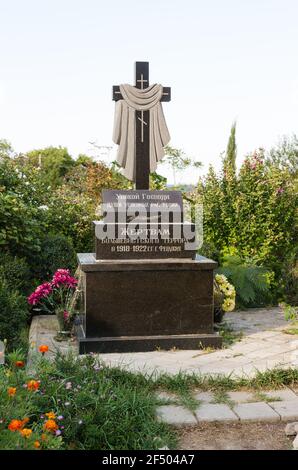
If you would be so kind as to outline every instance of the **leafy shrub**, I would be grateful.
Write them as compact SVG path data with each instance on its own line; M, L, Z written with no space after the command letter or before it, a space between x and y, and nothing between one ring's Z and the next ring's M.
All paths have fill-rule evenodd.
M9 289L21 291L23 293L27 293L31 286L30 279L30 272L28 264L24 258L19 258L3 252L0 252L0 278L5 279L6 282Z
M75 164L75 162L69 154L67 149L64 147L53 147L51 146L43 149L39 149L28 152L26 157L30 165L38 168L41 174L41 178L50 186L54 188L61 184L63 178L67 173Z
M26 324L28 317L28 310L26 298L17 291L9 289L7 282L2 278L0 278L0 340L7 339L9 349L19 346L19 341L21 333L26 326Z
M211 166L206 177L199 182L197 190L197 201L203 204L204 212L204 245L202 251L212 256L218 256L219 261L227 250L233 249L244 259L253 259L256 266L265 266L276 275L270 286L274 302L285 296L287 291L293 295L295 279L293 275L295 271L294 263L287 263L286 260L292 259L297 243L297 217L296 213L297 203L297 139L284 144L275 151L271 151L271 156L265 158L265 151L261 149L246 157L237 175L235 168L235 134L232 156L227 151L223 159L222 171L217 174Z
M217 269L217 273L224 274L235 287L236 291L236 302L238 307L259 307L265 305L270 302L271 298L270 293L270 287L272 279L272 273L263 267L258 266L251 261L243 261L238 255L226 255L223 259L222 265Z
M40 226L38 219L37 209L29 206L17 195L7 192L2 192L0 187L0 247L4 250L8 251L19 256L24 256L35 253L39 250L39 242Z
M283 290L284 296L284 300L288 303L294 305L298 305L298 248L296 248L284 261L282 268L281 275L281 282Z
M85 194L78 194L66 186L62 186L52 193L46 210L45 211L46 223L48 230L52 233L59 233L71 239L76 252L84 252L93 251L94 239L94 230L92 226L92 222L95 218L95 207L94 200Z
M41 249L39 254L35 261L34 266L35 277L36 277L40 280L45 280L51 277L58 268L66 268L74 271L77 265L76 258L76 254L71 239L61 234L50 234L44 238L41 243Z

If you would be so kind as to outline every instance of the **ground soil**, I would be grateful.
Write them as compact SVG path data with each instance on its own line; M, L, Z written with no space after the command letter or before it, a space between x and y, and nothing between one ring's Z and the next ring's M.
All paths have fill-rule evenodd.
M286 423L253 423L245 424L237 423L233 424L213 423L208 423L192 427L186 427L182 429L177 429L178 439L178 449L187 450L290 450L292 447L292 439L286 437L285 432Z

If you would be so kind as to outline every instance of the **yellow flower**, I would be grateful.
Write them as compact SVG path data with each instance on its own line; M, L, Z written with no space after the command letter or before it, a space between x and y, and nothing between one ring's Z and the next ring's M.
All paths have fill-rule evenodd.
M28 439L31 435L32 434L32 430L28 428L25 428L21 430L20 429L20 433L23 437Z
M223 301L222 307L225 312L230 312L234 310L235 306L235 301L231 299L227 298Z
M51 419L55 420L56 418L56 417L55 413L51 411L52 412L45 413L45 415L49 418L47 419Z
M222 284L227 283L225 282L229 282L228 281L225 275L221 274L216 274L215 277L216 282L221 285Z

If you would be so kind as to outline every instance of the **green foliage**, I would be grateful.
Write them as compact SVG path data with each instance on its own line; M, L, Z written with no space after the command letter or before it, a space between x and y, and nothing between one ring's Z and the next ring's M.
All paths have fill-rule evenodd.
M298 245L292 249L294 250L284 259L284 261L282 265L280 282L284 295L284 301L293 305L298 305Z
M223 163L223 166L224 172L229 172L233 174L234 176L236 173L236 160L237 154L236 133L236 123L235 121L232 125L229 139L226 152Z
M11 192L2 192L0 188L0 247L4 250L19 256L25 256L30 253L39 251L39 243L40 225L38 219L38 209L25 203L18 195Z
M150 189L155 190L166 190L167 188L167 178L163 177L155 172L150 174Z
M4 139L0 139L0 159L7 158L9 158L13 153L13 149L11 145L8 141Z
M79 154L76 160L75 161L75 165L78 166L80 165L87 166L93 163L93 162L92 158L84 154Z
M21 292L26 294L31 286L29 281L30 277L30 272L29 267L25 259L14 256L9 255L8 253L0 252L0 278L5 280L7 285L9 289L22 291Z
M95 204L93 199L85 194L78 194L71 189L64 185L54 191L49 200L47 208L45 212L46 224L49 232L63 235L71 239L76 252L86 252L93 251L94 235L92 227L92 222L95 218Z
M40 172L44 181L53 188L57 187L61 183L63 178L67 173L71 167L75 166L75 162L69 154L67 149L64 147L54 147L50 146L49 148L39 149L26 153L30 164L39 169Z
M2 278L0 278L0 339L2 340L7 339L8 348L11 349L19 346L19 338L22 330L25 328L28 317L28 307L26 298L17 291L9 289L8 283Z
M0 246L2 250L18 256L33 256L39 251L40 245L40 237L44 229L43 220L43 212L40 207L48 197L48 192L43 181L40 180L37 170L22 164L22 159L18 157L13 159L7 158L0 160Z
M198 201L203 203L204 213L204 243L202 253L215 256L219 261L223 254L230 250L234 250L243 259L250 259L258 266L265 266L276 275L271 285L271 290L274 302L285 296L289 299L295 299L295 285L297 285L297 265L294 254L297 243L297 180L290 165L286 154L282 160L283 164L278 163L277 159L267 158L264 163L265 156L262 149L246 158L241 167L238 176L234 171L227 154L223 162L223 172L217 175L211 166L205 179L200 181L197 190ZM235 137L233 127L228 150L235 154ZM294 148L291 153L288 147L287 152L291 154L296 152ZM247 294L250 299L252 294Z
M280 141L276 148L272 148L269 154L265 160L265 164L269 166L269 167L274 166L283 171L289 171L293 176L297 177L298 173L298 139L295 134L290 137L284 136Z
M172 447L175 438L166 425L157 421L155 415L155 398L150 392L150 383L144 379L141 388L129 378L129 374L103 367L96 357L88 356L80 358L58 355L53 363L41 358L36 361L36 374L35 379L40 381L42 393L31 391L21 386L31 378L24 370L16 369L13 365L18 356L11 358L10 375L5 368L0 369L0 416L4 418L0 424L0 449L10 448L17 443L29 449L34 448L34 441L39 440L42 449L53 448L56 441L57 448L72 450L118 450L157 449L167 445ZM26 427L34 432L28 440L20 440L20 434L8 430L8 426L12 419L23 419L29 417ZM56 422L61 432L60 437L43 430L49 411L54 413ZM7 391L8 387L17 387L14 397L8 397ZM46 440L41 439L42 433L46 434Z
M175 435L167 426L156 419L155 408L159 403L154 394L158 390L166 390L178 394L178 401L193 410L198 406L193 397L193 389L216 391L216 400L225 399L225 392L243 388L262 391L268 388L279 388L284 385L296 386L298 382L298 369L275 369L264 372L256 372L254 377L231 378L231 376L181 373L174 375L162 374L158 376L146 376L142 373L132 373L116 368L105 367L96 356L91 355L78 358L71 355L57 355L52 362L41 356L36 357L33 364L36 370L34 379L39 381L39 391L32 391L23 385L33 378L25 369L16 367L16 361L24 359L22 351L16 351L8 355L8 364L0 369L0 449L34 449L34 442L38 439L41 449L90 450L154 450L166 446L176 449ZM18 431L13 432L7 429L12 419L22 420L27 417L26 428L32 430L32 435L27 439L22 437ZM52 418L57 424L59 436L43 429L48 418L47 413L53 413ZM16 388L15 393L12 397L7 393L10 386Z
M76 258L76 254L71 239L61 234L49 234L41 241L41 250L34 263L34 271L35 277L41 280L46 280L52 277L55 271L60 268L69 269L73 272L76 268L77 263Z
M174 148L168 145L164 149L165 155L162 162L169 164L173 172L174 186L176 186L176 173L184 170L189 167L194 166L192 167L198 168L202 166L202 163L197 161L192 160L189 156L187 156L183 150Z
M235 287L236 291L236 301L238 307L255 307L262 306L269 302L270 302L270 284L272 280L272 273L263 267L257 266L251 261L244 261L237 255L226 255L223 259L221 266L217 269L217 273L224 274Z
M282 303L281 305L284 311L284 316L287 321L294 322L298 321L298 307L294 307L285 303Z

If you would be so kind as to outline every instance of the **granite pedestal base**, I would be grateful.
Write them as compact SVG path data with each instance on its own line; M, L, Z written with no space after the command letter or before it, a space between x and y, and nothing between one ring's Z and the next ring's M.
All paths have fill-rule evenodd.
M128 352L175 348L182 349L197 349L210 346L216 348L221 347L221 337L213 331L213 271L216 266L215 262L199 256L194 260L174 259L152 260L96 260L94 254L78 254L79 266L81 271L82 287L84 299L81 317L81 324L76 327L80 353L97 352Z

